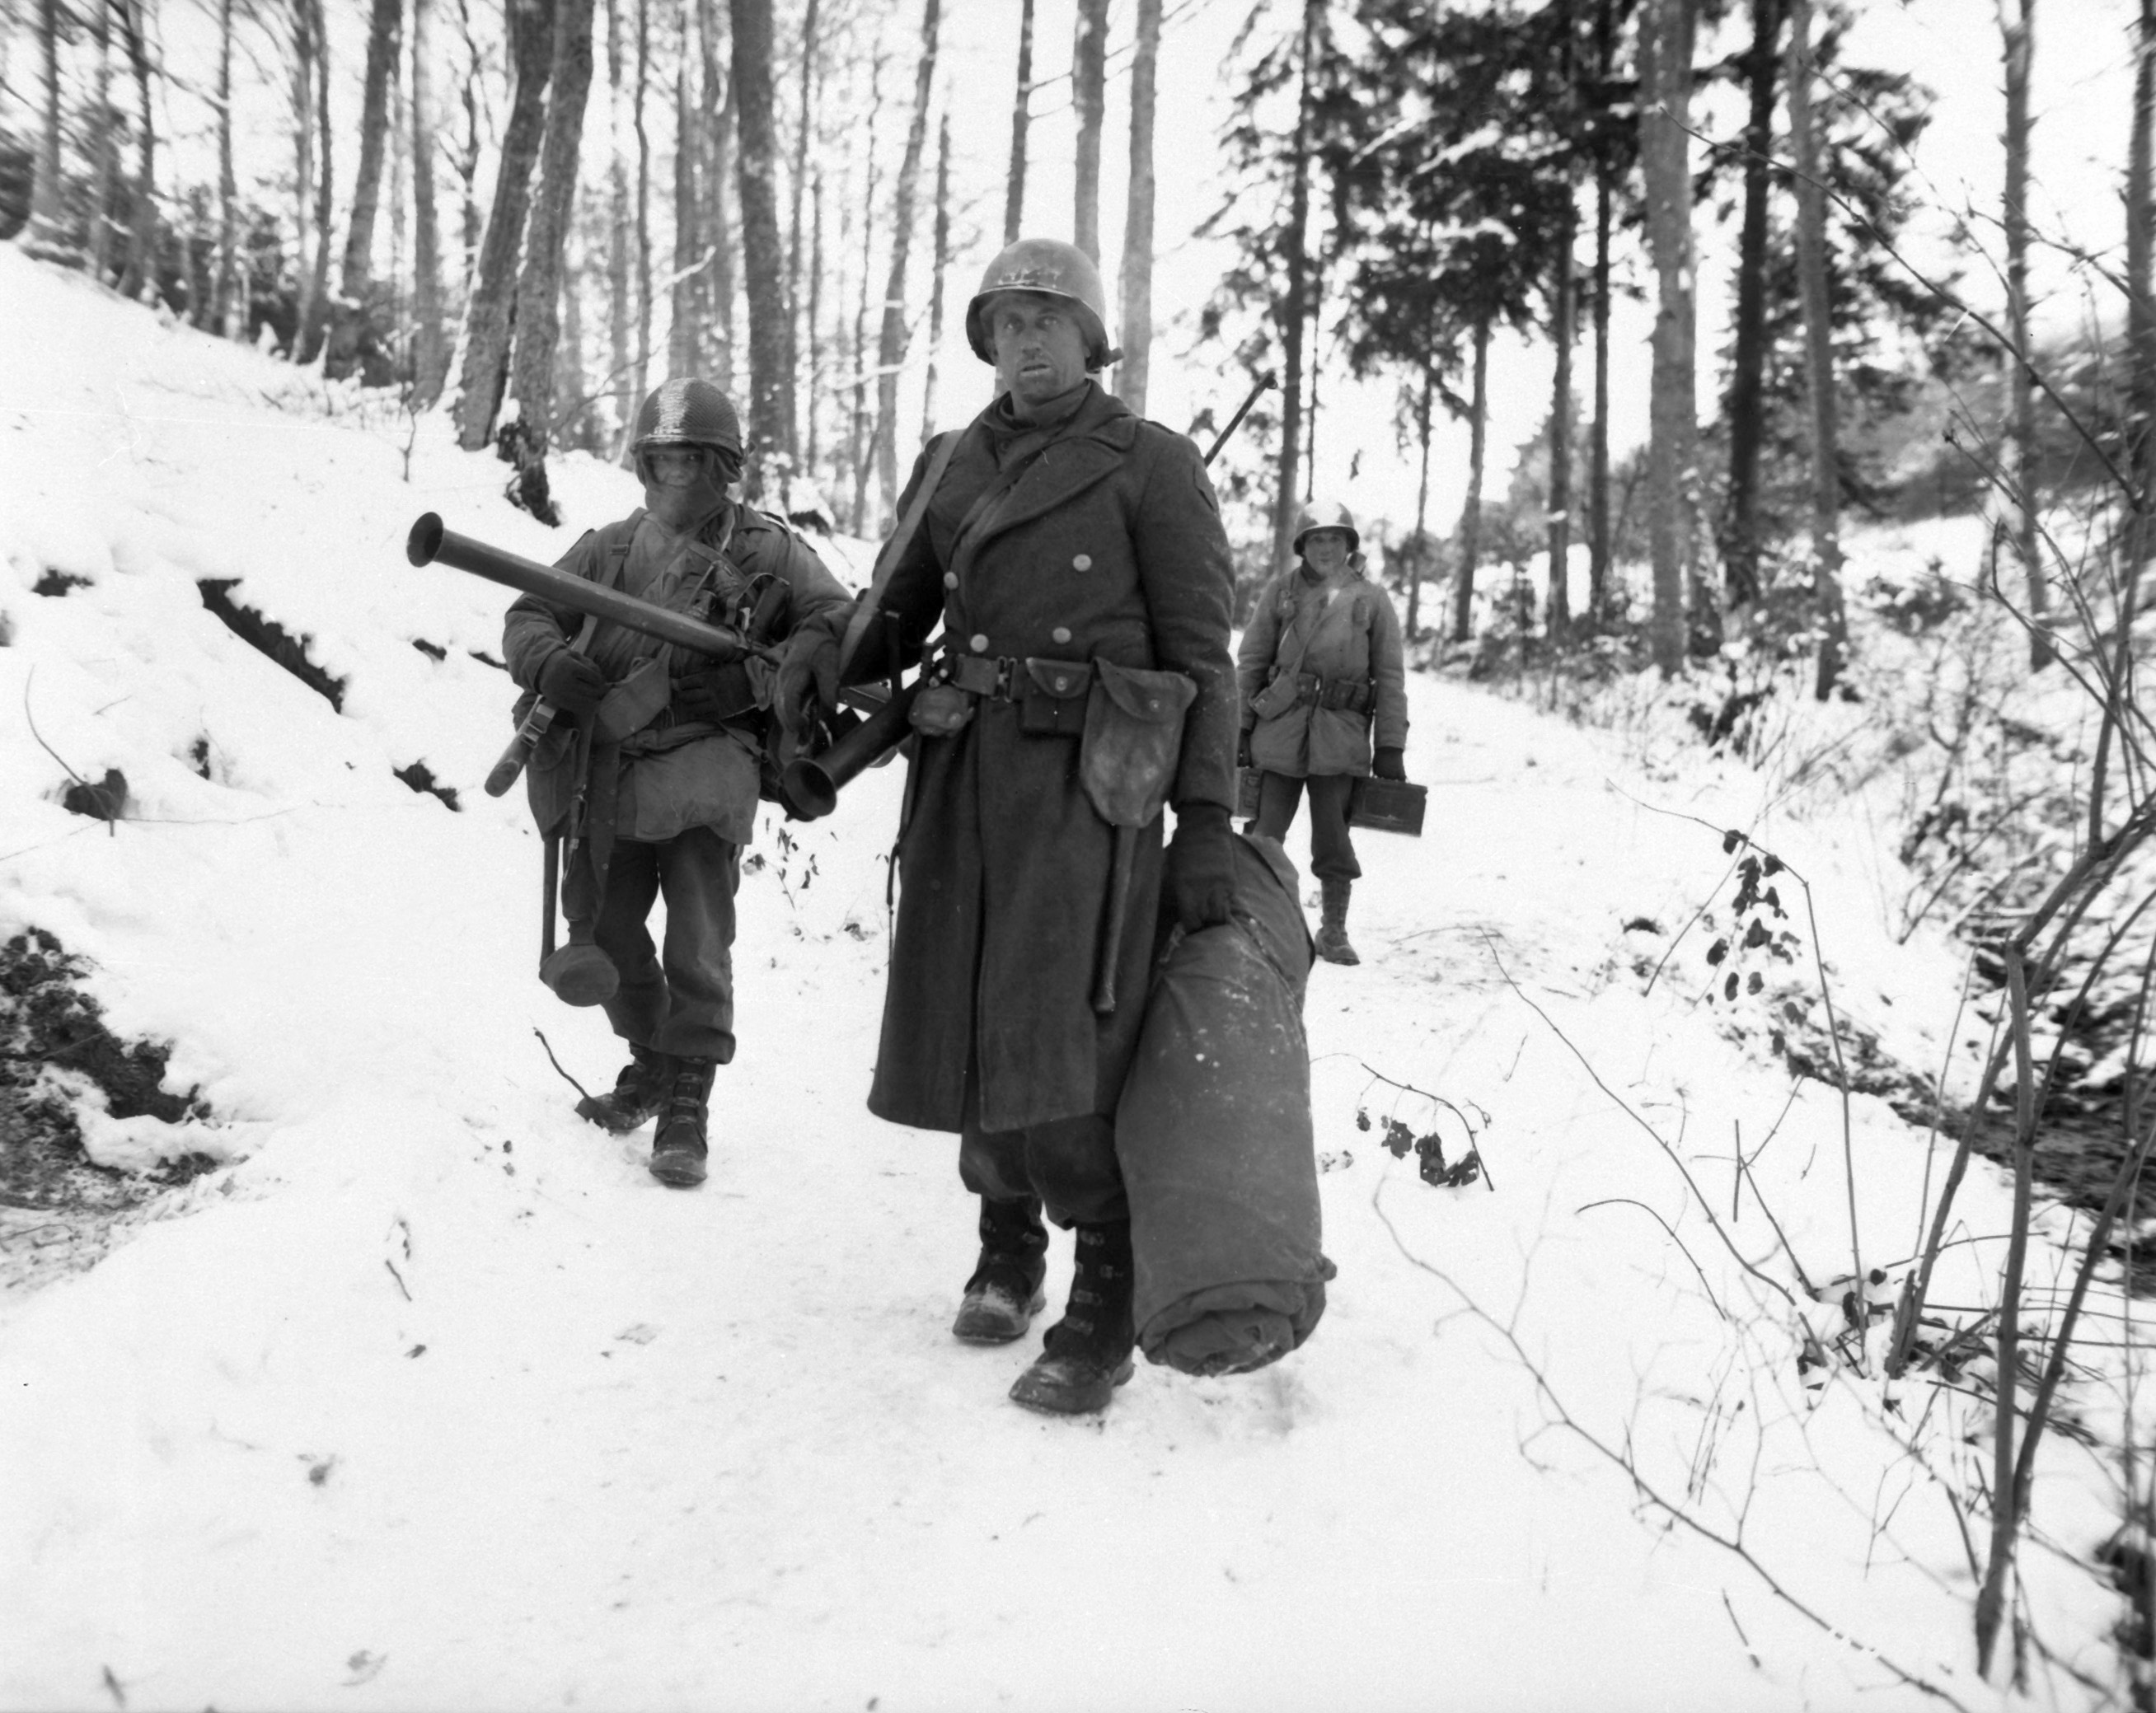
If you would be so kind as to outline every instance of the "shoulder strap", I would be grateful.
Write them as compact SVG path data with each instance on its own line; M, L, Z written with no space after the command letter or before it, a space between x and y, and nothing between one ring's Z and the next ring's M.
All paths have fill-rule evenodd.
M851 614L840 644L838 669L841 679L855 653L896 567L921 523L929 503L952 456L963 431L952 429L938 438L920 485L908 509L880 553L869 588Z

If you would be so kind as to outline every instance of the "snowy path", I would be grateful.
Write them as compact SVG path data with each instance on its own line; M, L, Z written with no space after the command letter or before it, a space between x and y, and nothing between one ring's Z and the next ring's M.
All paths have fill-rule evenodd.
M13 570L0 705L35 704L44 737L80 769L126 767L139 817L109 834L54 806L62 775L23 732L0 742L0 792L24 823L0 843L0 930L37 922L94 959L116 1028L176 1039L175 1081L200 1081L247 1159L92 1270L0 1305L0 1706L1188 1709L1917 1706L1916 1673L1974 1706L1961 1542L1948 1505L1877 1417L1876 1383L1806 1387L1794 1358L1812 1321L1752 1197L1730 1233L1770 1286L1722 1248L1665 1151L1594 1081L1566 1041L1723 1197L1740 1123L1764 1193L1815 1279L1848 1266L1839 1106L1717 1036L1693 939L1650 997L1633 970L1722 885L1729 861L1708 829L1632 801L1748 827L1762 788L1452 685L1415 680L1409 768L1434 786L1424 839L1368 835L1352 928L1366 963L1315 972L1307 1003L1327 1248L1341 1274L1309 1346L1258 1377L1197 1382L1146 1365L1101 1419L1050 1421L1004 1401L1032 1346L964 1348L947 1331L973 1244L951 1139L900 1131L865 1115L884 960L883 866L900 770L860 781L831 823L762 839L742 895L740 1056L719 1084L716 1170L694 1194L656 1187L641 1151L578 1122L532 1028L589 1083L619 1062L597 1017L562 1009L532 979L537 850L515 799L449 810L389 776L422 755L445 780L477 781L506 736L502 679L470 654L497 646L498 591L401 563L403 528L420 509L528 553L549 538L498 503L496 467L423 439L407 482L398 427L345 420L303 434L267 390L291 372L173 331L0 251L0 305L52 334L1 386L0 480L0 546ZM1925 1049L1953 991L1936 955L1883 940L1868 841L1788 824L1763 829L1814 879L1848 1013ZM1431 1188L1354 1122L1358 1105L1428 1129L1434 1109L1372 1080L1364 1065L1473 1115L1496 1187ZM1868 1259L1906 1253L1924 1163L1922 1139L1862 1100L1854 1115ZM337 715L203 613L191 580L230 575L351 685ZM2047 1642L2100 1675L2112 1608L2079 1572L2031 1554L2030 1606ZM1801 1617L1732 1554L1669 1525L1604 1457L1552 1422L1524 1353L1578 1423L1761 1564L1856 1646ZM2071 1466L2041 1500L2059 1539L2083 1551L2105 1524ZM578 516L624 510L621 475L572 461L557 485ZM27 592L47 567L88 580L58 599ZM1965 1193L1973 1228L1998 1229L1994 1189ZM132 438L115 454L104 423L118 398Z

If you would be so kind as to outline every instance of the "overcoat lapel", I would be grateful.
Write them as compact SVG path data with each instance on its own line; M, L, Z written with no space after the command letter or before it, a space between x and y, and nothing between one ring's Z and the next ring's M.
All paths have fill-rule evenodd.
M974 556L988 541L1060 507L1119 469L1135 444L1138 420L1122 403L1095 385L1096 391L1064 433L1051 439L1044 455L1037 457L996 512L971 531L964 548L966 557Z

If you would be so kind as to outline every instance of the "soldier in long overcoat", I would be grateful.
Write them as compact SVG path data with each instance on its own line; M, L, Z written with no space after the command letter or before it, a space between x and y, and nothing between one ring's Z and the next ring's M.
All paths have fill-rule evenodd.
M1322 918L1315 945L1320 956L1337 964L1359 962L1346 928L1353 882L1362 874L1349 831L1353 794L1360 777L1404 780L1407 721L1401 628L1387 592L1367 578L1353 515L1343 504L1321 500L1303 507L1292 542L1298 559L1261 592L1241 640L1237 659L1242 730L1238 762L1261 772L1255 832L1284 841L1306 787L1311 802L1312 870L1321 881Z
M742 850L753 833L773 674L760 659L717 664L619 624L598 622L580 635L576 615L526 595L511 605L505 625L506 660L526 700L543 695L573 717L553 727L533 755L528 779L533 812L542 833L567 839L569 853L561 890L570 937L541 973L566 1002L601 1004L630 1055L612 1091L580 1102L581 1115L623 1133L660 1114L649 1167L671 1187L693 1187L707 1175L709 1098L716 1069L735 1054L732 948ZM558 567L657 606L778 639L820 612L848 607L848 593L788 525L729 498L743 452L733 404L709 382L671 379L649 395L639 412L634 450L647 503L628 517L585 534ZM664 947L654 946L645 919L661 895L667 907Z
M927 490L926 511L859 623L844 676L870 678L916 654L939 622L943 633L913 708L916 735L899 849L901 891L870 1110L893 1122L959 1133L961 1179L980 1199L981 1254L952 1330L970 1342L1018 1339L1039 1307L1047 1239L1039 1213L1077 1233L1071 1303L1011 1395L1031 1407L1066 1413L1101 1408L1132 1369L1130 1218L1115 1154L1112 1114L1137 1043L1163 883L1162 797L1176 809L1168 898L1188 926L1227 920L1237 704L1229 646L1232 574L1218 505L1197 449L1184 437L1140 418L1088 376L1111 360L1093 265L1069 244L1025 239L996 259L968 310L968 335L1004 390L968 427L927 449L900 500L901 520ZM839 669L839 626L823 644L804 633L780 669L780 708L829 701ZM1147 770L1156 776L1121 828L1104 818L1103 802ZM1118 742L1127 752L1122 779L1096 777Z

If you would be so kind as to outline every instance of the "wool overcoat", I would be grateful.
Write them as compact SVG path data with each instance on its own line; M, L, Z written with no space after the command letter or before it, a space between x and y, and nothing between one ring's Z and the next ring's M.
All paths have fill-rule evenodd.
M1250 726L1251 764L1260 770L1291 777L1369 774L1374 747L1405 748L1407 726L1401 628L1389 595L1363 577L1353 561L1322 582L1312 582L1299 560L1270 584L1257 603L1238 650L1238 678L1244 721ZM1323 682L1367 683L1372 687L1368 712L1321 705L1306 697L1268 718L1255 715L1251 702L1276 674L1312 674Z
M899 854L901 890L870 1110L920 1129L1009 1131L1086 1114L1112 1114L1136 1044L1160 895L1163 816L1137 832L1116 966L1117 1008L1097 1016L1093 1003L1114 839L1079 783L1080 736L1024 731L1020 700L981 697L969 721L950 736L916 735ZM1095 661L1186 674L1194 686L1168 803L1233 808L1237 710L1229 639L1232 570L1217 502L1200 455L1188 438L1147 422L1091 382L1073 411L1050 424L1018 423L999 400L963 431L918 530L894 568L872 630L848 675L893 645L910 653L940 622L952 652L988 659ZM929 464L925 452L900 502L902 516Z

